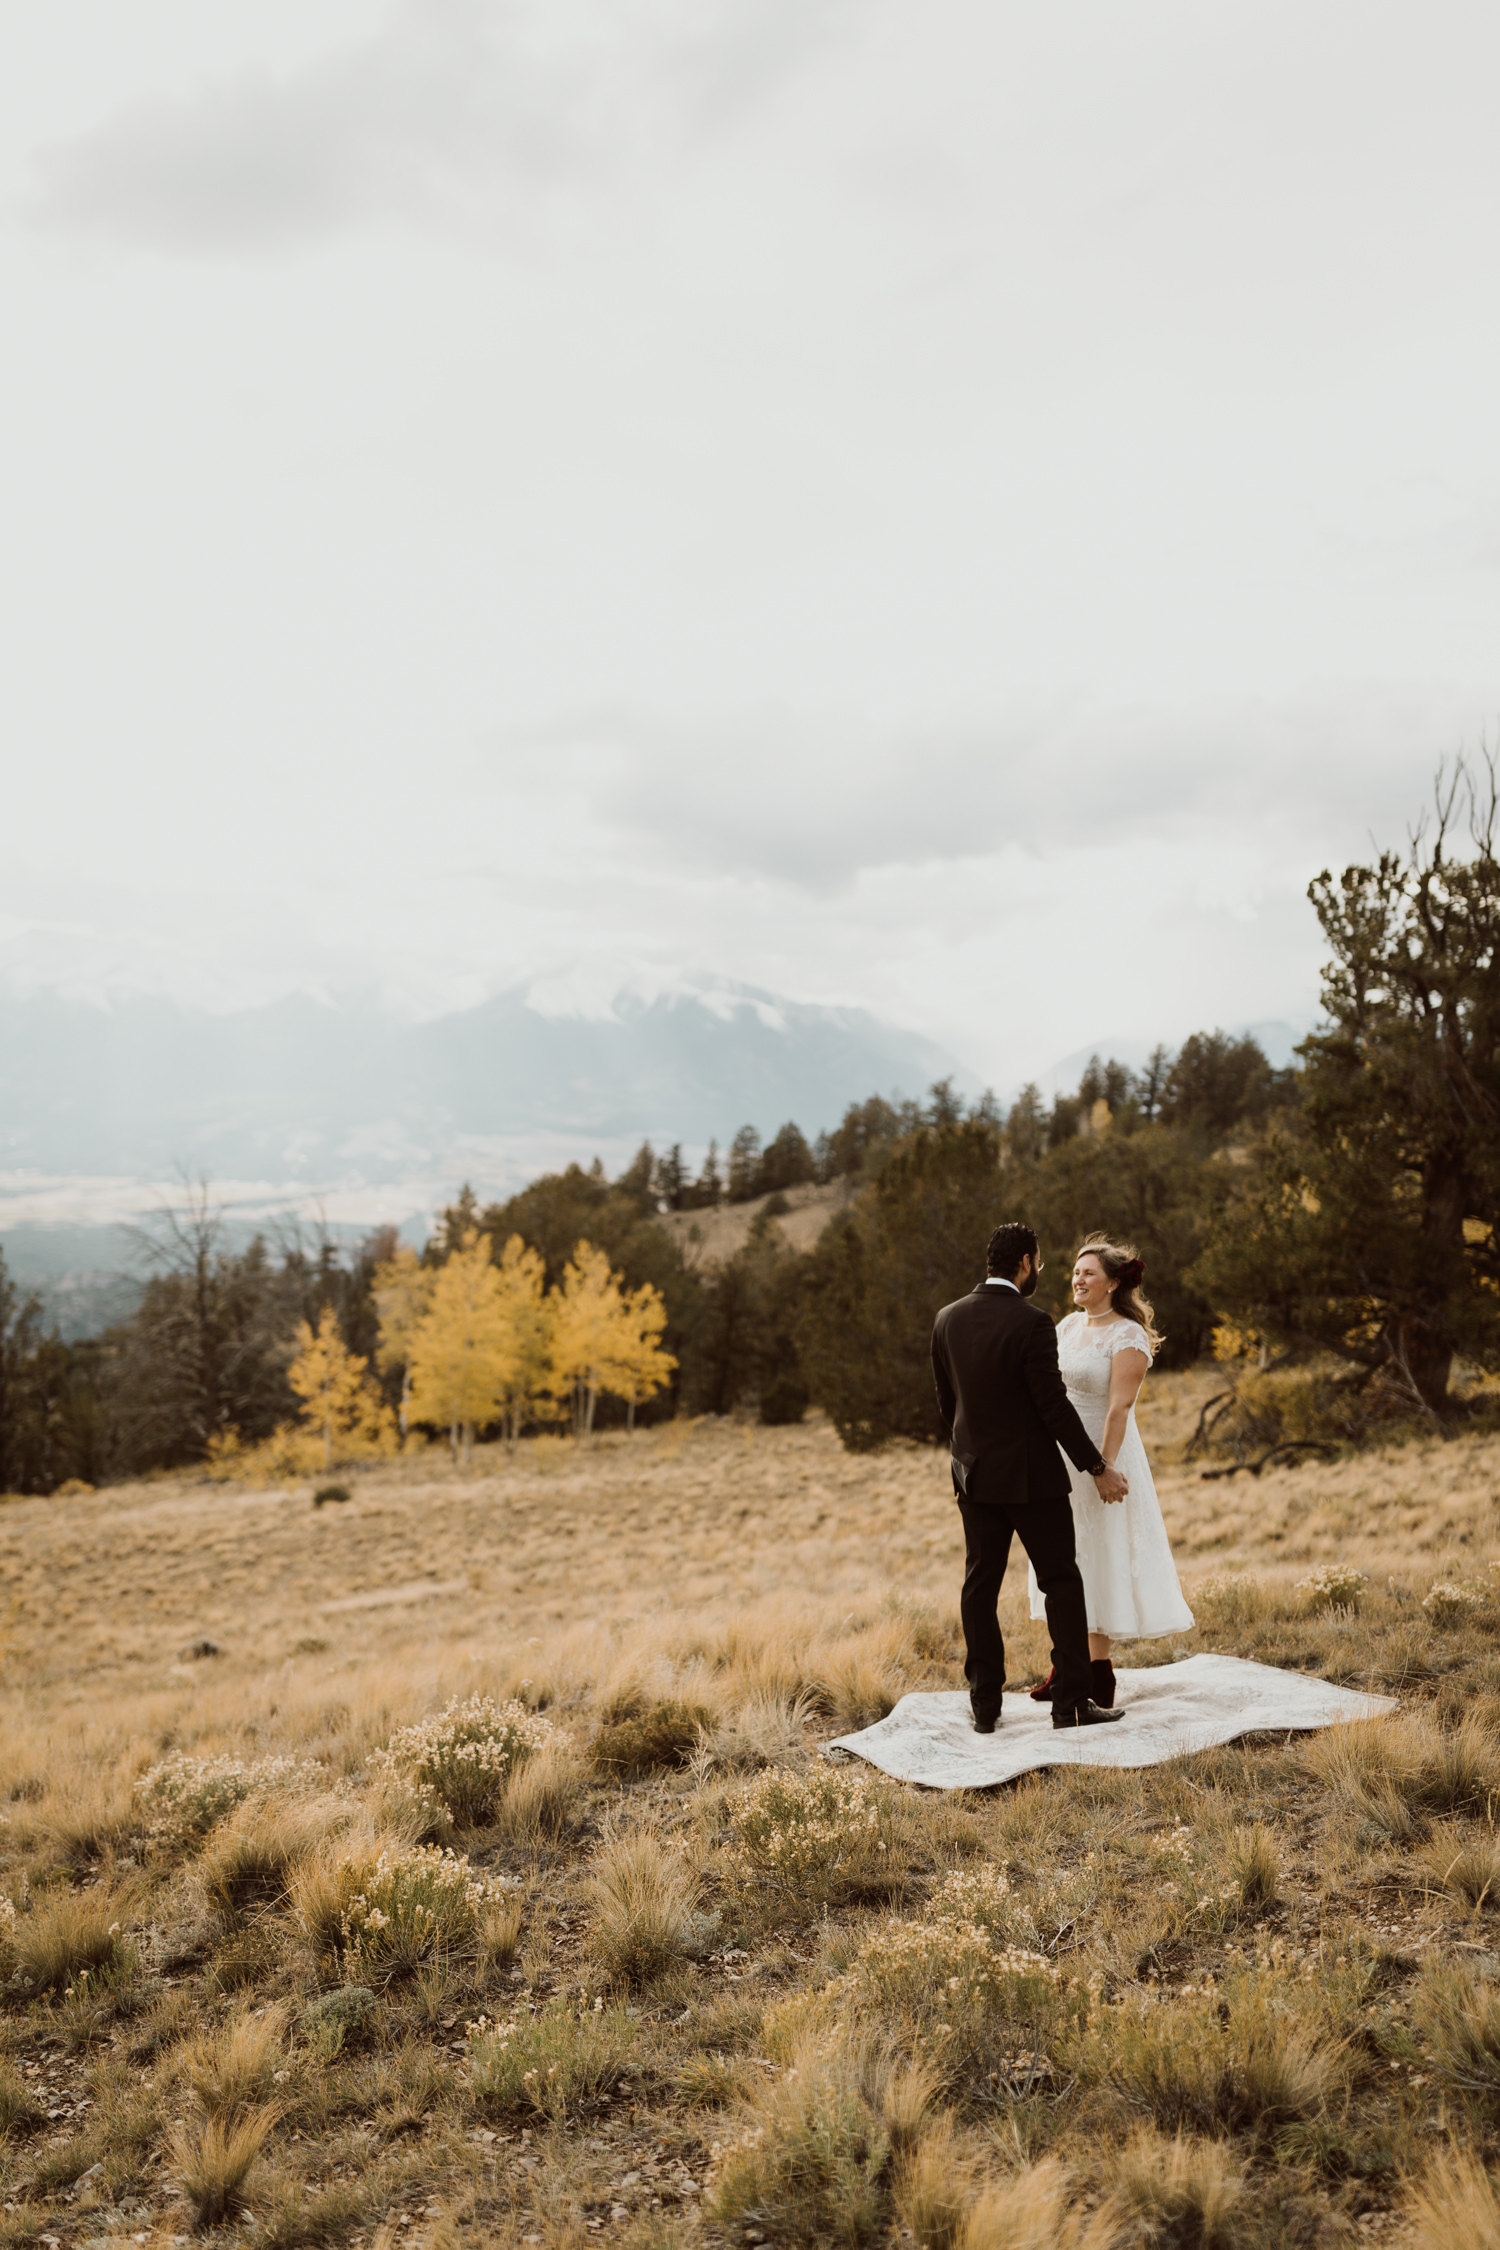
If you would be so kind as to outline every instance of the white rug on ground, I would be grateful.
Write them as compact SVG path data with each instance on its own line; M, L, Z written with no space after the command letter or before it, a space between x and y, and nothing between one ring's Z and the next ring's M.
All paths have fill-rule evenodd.
M1137 1768L1228 1742L1245 1733L1311 1730L1395 1710L1395 1699L1342 1688L1318 1678L1224 1655L1205 1654L1147 1669L1117 1669L1116 1706L1126 1713L1118 1724L1073 1730L1053 1730L1049 1705L1034 1703L1024 1691L1005 1694L1001 1724L992 1736L973 1731L967 1694L959 1692L910 1693L878 1724L823 1746L854 1754L895 1778L939 1789L981 1788L1009 1781L1025 1771L1059 1764Z

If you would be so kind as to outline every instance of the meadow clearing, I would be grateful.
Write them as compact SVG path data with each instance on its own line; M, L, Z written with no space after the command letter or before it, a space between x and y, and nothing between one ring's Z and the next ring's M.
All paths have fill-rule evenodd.
M1206 1482L1181 1451L1213 1376L1154 1377L1140 1417L1198 1627L1138 1661L1215 1648L1399 1695L1401 1714L1320 1736L1247 1742L1139 1772L1048 1772L994 1793L936 1796L816 1757L818 1742L878 1717L910 1686L960 1686L958 1525L942 1456L913 1446L848 1456L821 1419L780 1431L723 1419L479 1451L465 1470L436 1449L347 1476L347 1502L175 1477L0 1506L0 2243L328 2245L886 2243L952 2250L1401 2241L1459 2250L1500 2241L1500 2201L1485 2171L1500 2145L1500 1438L1417 1439L1324 1463ZM1046 1665L1014 1571L1003 1611L1018 1682Z

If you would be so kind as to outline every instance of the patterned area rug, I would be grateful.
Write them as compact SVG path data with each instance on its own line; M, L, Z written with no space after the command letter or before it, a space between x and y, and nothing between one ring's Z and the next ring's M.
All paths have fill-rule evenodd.
M1308 1731L1395 1710L1395 1699L1346 1689L1313 1677L1227 1656L1205 1654L1155 1668L1117 1671L1117 1706L1126 1714L1117 1725L1070 1731L1052 1729L1050 1707L1032 1702L1024 1691L1005 1695L1001 1724L993 1736L974 1733L966 1693L954 1692L908 1693L883 1721L825 1745L825 1752L849 1752L899 1779L939 1789L981 1788L1009 1781L1025 1771L1066 1764L1130 1768L1165 1762L1174 1756L1223 1744L1247 1733Z

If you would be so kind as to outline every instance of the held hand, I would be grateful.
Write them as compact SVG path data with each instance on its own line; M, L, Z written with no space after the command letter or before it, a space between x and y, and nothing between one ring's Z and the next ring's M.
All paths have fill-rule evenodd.
M1106 1504L1123 1502L1128 1492L1128 1480L1115 1468L1108 1466L1095 1476L1096 1488L1102 1501Z

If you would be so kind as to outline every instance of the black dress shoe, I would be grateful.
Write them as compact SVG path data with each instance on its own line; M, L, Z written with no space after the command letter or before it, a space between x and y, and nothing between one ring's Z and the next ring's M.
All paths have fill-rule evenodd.
M1123 1718L1123 1711L1103 1709L1091 1699L1087 1699L1078 1705L1070 1708L1053 1708L1052 1722L1054 1730L1113 1723Z
M987 1715L973 1714L972 1721L974 1731L981 1734L993 1734L1001 1722L1001 1714L997 1713Z

